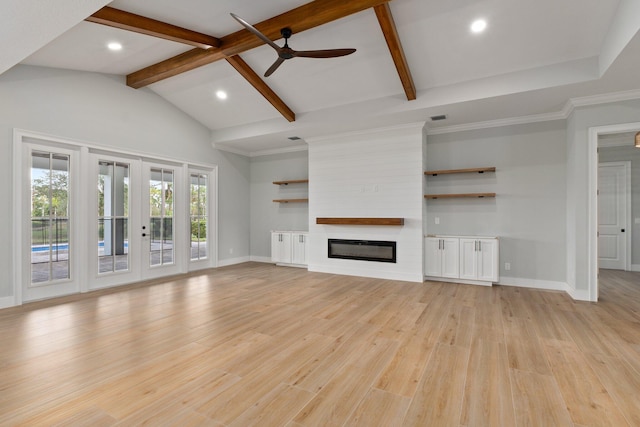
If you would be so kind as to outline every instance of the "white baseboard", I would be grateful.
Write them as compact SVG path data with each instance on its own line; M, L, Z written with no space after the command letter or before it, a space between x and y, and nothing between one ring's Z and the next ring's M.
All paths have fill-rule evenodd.
M408 273L403 273L370 269L361 269L345 267L341 267L333 265L316 265L308 265L308 271L343 275L365 277L382 279L403 281L416 282L423 282L423 276L420 271L416 274Z
M485 286L492 286L492 282L472 280L462 279L451 278L439 277L425 276L424 279L425 281L444 282L452 283L465 284Z
M270 257L256 256L250 256L250 261L254 262L269 263L273 263Z
M549 281L533 279L529 279L506 277L502 277L498 283L505 286L525 287L534 289L564 291L573 299L579 301L590 301L588 290L577 290L573 288L566 282Z
M506 286L522 287L545 290L549 290L568 291L568 286L566 282L548 281L544 280L508 277L500 277L498 284Z
M632 264L631 267L631 271L636 272L640 272L640 264Z
M591 301L589 293L589 290L578 290L574 289L569 286L568 285L566 291L574 300L581 301Z
M251 260L249 256L244 257L232 258L230 259L218 260L218 267L222 267L227 266L244 263L246 262L250 262Z
M12 307L16 305L15 303L15 299L12 295L11 297L0 297L0 309Z

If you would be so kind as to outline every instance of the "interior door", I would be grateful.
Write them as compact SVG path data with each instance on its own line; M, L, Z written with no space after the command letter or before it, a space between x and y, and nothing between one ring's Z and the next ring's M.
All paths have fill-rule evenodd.
M185 237L187 226L185 222L185 213L179 207L183 205L186 198L183 187L182 176L182 165L177 165L143 162L143 208L141 225L138 232L142 239L143 251L142 275L144 279L181 273L185 260L188 243Z
M612 162L599 164L598 181L598 252L599 268L625 270L627 263L627 242L628 230L627 208L628 188L627 165L623 162Z

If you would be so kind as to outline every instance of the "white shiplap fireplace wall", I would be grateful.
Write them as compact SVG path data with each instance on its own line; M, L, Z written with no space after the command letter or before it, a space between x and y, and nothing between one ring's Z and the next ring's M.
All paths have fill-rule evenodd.
M423 203L423 123L349 133L308 140L309 149L309 271L419 282L423 281L422 255L423 239L422 215ZM397 241L397 263L390 263L328 258L327 245L330 238L345 239ZM404 226L378 226L316 225L316 217L404 217Z

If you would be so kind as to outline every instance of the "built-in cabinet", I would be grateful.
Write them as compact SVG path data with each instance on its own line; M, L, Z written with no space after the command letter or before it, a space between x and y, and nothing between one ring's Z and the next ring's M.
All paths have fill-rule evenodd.
M425 275L430 276L454 278L459 278L459 239L450 237L427 237L425 240Z
M273 231L271 234L271 260L278 265L297 266L306 266L308 263L308 233L299 231Z
M424 262L426 279L485 285L490 285L499 280L498 273L499 259L499 240L495 237L451 236L426 236L424 243Z
M494 238L460 238L460 279L476 280L492 282L498 281L498 239Z

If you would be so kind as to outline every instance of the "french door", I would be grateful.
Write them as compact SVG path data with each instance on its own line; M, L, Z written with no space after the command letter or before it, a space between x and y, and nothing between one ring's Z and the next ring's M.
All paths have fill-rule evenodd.
M140 280L180 273L185 251L179 249L185 247L183 233L177 232L184 219L181 207L184 199L181 166L177 165L144 162L139 159L92 153L93 174L95 186L91 203L94 209L93 224L92 267L90 274L90 289L102 288Z
M143 162L143 177L142 184L143 190L140 234L142 238L142 278L146 279L181 273L180 267L184 262L186 251L179 249L186 248L186 240L184 231L186 226L184 210L177 207L184 206L186 198L182 176L182 168L175 165Z
M22 231L20 246L22 250L20 274L22 301L30 301L74 293L80 290L78 254L82 251L79 242L78 209L79 201L76 196L78 187L79 151L30 143L23 146L21 164L23 186L20 207L22 213L20 227Z
M217 179L215 167L209 169L169 160L150 159L141 155L106 151L101 148L19 131L14 140L14 182L21 184L14 195L15 247L14 289L16 304L104 288L216 266L215 190Z

